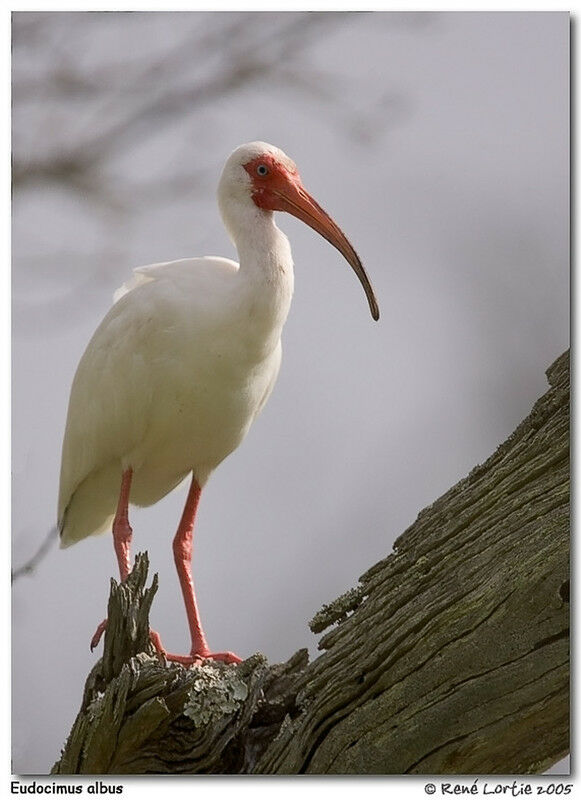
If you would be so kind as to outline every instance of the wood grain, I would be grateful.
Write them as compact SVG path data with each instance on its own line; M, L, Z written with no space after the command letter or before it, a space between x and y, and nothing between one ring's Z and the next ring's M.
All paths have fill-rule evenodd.
M147 636L147 616L156 586L146 591L147 558L141 555L126 587L112 582L109 616L114 620L102 657L87 680L82 707L54 773L180 773L369 774L521 774L542 772L569 751L569 357L567 351L548 369L550 388L505 443L486 461L424 511L396 542L394 551L362 576L357 586L323 608L310 623L315 633L327 630L319 644L324 653L308 665L306 651L299 651L284 665L269 666L258 653L236 668L215 664L188 669L163 663L151 651ZM199 720L214 703L216 714L203 725Z

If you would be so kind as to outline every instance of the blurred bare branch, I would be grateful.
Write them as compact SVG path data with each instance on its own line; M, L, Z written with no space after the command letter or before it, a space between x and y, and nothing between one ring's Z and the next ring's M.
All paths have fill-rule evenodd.
M334 34L359 15L352 12L200 13L152 14L158 17L179 17L170 35L161 36L159 52L130 50L121 57L115 47L106 62L84 52L90 36L106 37L110 13L54 12L34 14L15 14L13 32L14 58L13 89L14 119L13 190L36 185L58 184L99 201L114 200L115 186L109 185L106 193L99 184L108 162L172 126L183 126L190 132L198 130L201 109L242 91L259 87L294 93L314 105L314 111L328 113L331 108L340 118L354 114L358 127L366 127L370 138L375 127L377 108L370 114L349 108L348 96L357 96L356 86L346 88L345 79L326 74L313 64L313 54L320 39ZM128 45L151 14L127 14L123 42ZM340 127L348 136L353 128L348 122ZM390 16L390 24L400 25L399 15ZM167 175L171 185L176 175Z
M184 17L186 35L176 42L175 36L159 54L148 52L107 63L99 62L88 72L82 55L74 45L80 23L87 27L85 14L40 14L38 21L52 28L60 23L67 33L58 44L53 42L41 56L43 71L31 76L27 55L30 36L36 41L38 28L31 20L14 28L14 76L13 80L14 132L13 187L17 190L27 185L54 183L85 193L97 182L103 162L177 122L197 125L196 115L203 106L260 83L266 78L280 88L296 89L298 84L284 80L289 64L302 73L302 85L320 85L323 75L311 73L306 53L319 35L329 35L345 18L345 14L301 13L279 14L237 13L212 15L212 25L202 24L209 15L193 14ZM32 137L23 129L36 120L38 127L43 126L48 117L55 123L52 136ZM90 23L98 26L103 21L98 13ZM28 149L25 145L33 140L36 146Z
M56 313L79 288L79 264L83 265L85 286L106 280L112 264L119 263L122 224L128 227L144 213L157 214L186 195L191 199L202 196L217 168L213 161L190 159L192 144L212 141L230 103L239 103L241 97L278 99L287 95L289 106L329 120L334 132L369 147L405 116L410 104L389 81L379 80L379 95L373 101L347 69L341 74L320 64L318 57L319 43L348 29L350 35L369 12L18 12L13 14L13 100L14 298L18 307L17 320L51 316L54 331L68 315ZM74 248L85 247L76 237L40 239L29 209L44 202L41 213L62 214L61 219L82 215L90 229L97 231L98 245L74 252ZM377 24L389 28L425 26L424 15L377 14ZM62 278L61 297L39 298L29 288L48 274Z
M12 570L11 577L11 582L13 583L24 575L31 575L36 569L38 565L45 557L57 539L57 528L55 526L48 532L40 545L34 555L18 568Z

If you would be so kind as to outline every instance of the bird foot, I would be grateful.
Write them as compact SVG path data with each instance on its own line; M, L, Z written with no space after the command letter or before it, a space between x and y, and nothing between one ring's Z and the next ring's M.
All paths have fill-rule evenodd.
M207 646L199 650L192 649L190 655L183 655L168 653L163 646L159 635L154 631L150 631L150 638L154 646L159 654L164 656L167 660L179 663L185 666L200 665L206 660L215 660L230 664L236 664L241 663L243 659L232 652L228 651L214 653L210 651Z
M92 638L90 644L90 648L92 652L97 646L106 628L107 624L107 619L104 619L98 626Z
M199 665L208 660L220 661L230 664L237 664L242 662L241 658L232 652L229 651L212 653L207 647L198 652L194 650L188 655L184 655L174 654L166 652L162 645L158 635L152 632L152 641L158 652L164 655L167 660L176 662L186 666Z
M185 666L189 666L202 664L206 660L210 660L221 661L228 664L237 664L242 662L241 658L232 652L228 651L213 653L207 648L197 652L193 651L188 655L181 655L168 653L163 646L159 634L155 631L150 629L149 635L152 643L159 654L164 656L169 661L173 661L181 664ZM100 623L91 640L90 646L92 651L96 648L107 626L107 618Z
M97 646L107 626L107 619L104 619L98 626L90 642L90 648L92 652ZM165 651L161 644L161 641L159 635L156 631L150 629L149 635L150 639L156 650L158 652L165 655Z
M177 662L185 666L200 665L207 660L220 661L229 664L236 664L241 663L243 659L238 656L234 653L229 651L221 652L215 652L205 651L201 653L193 653L189 655L181 655L165 653L165 656L168 660Z

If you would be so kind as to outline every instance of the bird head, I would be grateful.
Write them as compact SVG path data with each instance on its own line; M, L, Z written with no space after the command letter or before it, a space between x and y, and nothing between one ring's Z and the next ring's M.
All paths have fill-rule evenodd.
M370 281L360 259L345 235L334 221L304 188L296 165L282 150L266 143L257 141L238 147L231 155L225 165L220 184L219 195L224 194L226 185L229 197L244 203L253 203L255 207L266 213L277 211L286 212L301 220L321 235L339 250L354 270L364 289L373 319L379 319L379 307Z

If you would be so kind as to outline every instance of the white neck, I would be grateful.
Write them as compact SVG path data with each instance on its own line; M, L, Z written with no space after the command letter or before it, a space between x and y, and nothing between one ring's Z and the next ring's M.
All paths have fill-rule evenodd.
M265 211L257 207L250 198L242 200L231 197L219 198L219 204L225 227L238 252L240 267L238 274L241 299L246 302L255 325L257 335L278 340L289 310L294 286L293 262L289 241L282 231L275 225L273 212Z

